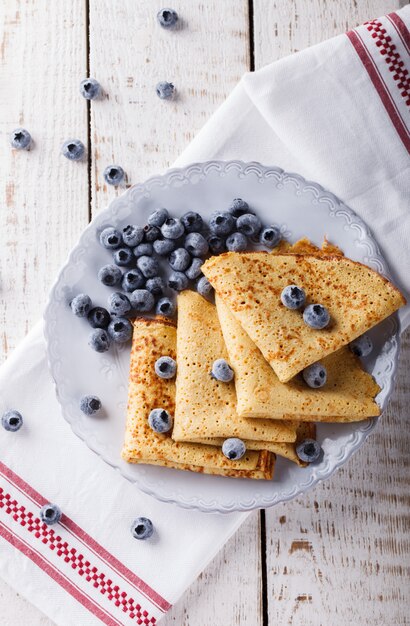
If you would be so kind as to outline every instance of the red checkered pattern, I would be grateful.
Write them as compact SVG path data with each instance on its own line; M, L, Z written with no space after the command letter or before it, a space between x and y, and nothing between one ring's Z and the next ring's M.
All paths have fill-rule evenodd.
M31 533L51 550L57 554L68 565L102 594L104 595L139 625L151 626L156 623L155 617L150 617L147 611L142 609L141 605L131 597L103 573L94 566L74 547L70 547L67 541L63 541L62 537L52 528L43 523L32 511L27 511L26 507L20 504L0 486L0 508L4 509L5 513L11 516L14 521Z
M401 95L405 101L406 106L410 106L410 80L408 70L405 68L404 63L396 49L396 45L392 43L392 39L387 33L386 29L380 21L376 19L365 23L367 28L379 49L380 54L385 57L385 61L388 66L389 71L393 73L393 78L396 83Z

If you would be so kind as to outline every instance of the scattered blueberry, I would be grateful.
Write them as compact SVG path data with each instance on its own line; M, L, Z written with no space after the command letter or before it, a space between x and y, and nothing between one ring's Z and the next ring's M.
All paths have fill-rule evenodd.
M275 248L279 243L282 237L280 231L279 227L273 225L266 228L262 229L259 236L259 243L271 249Z
M111 314L119 316L123 316L127 314L131 309L131 305L130 301L127 296L119 292L115 292L110 295L109 301L109 305Z
M162 296L163 293L165 288L165 284L161 276L156 276L152 278L151 278L146 281L145 288L149 291L155 296Z
M222 452L227 459L232 460L238 460L244 456L246 452L246 447L244 443L241 439L237 438L227 438L223 443L222 448Z
M25 149L29 149L31 142L31 135L26 129L22 128L17 128L11 133L10 138L10 142L13 148L20 150Z
M110 337L115 343L124 343L128 341L132 336L132 325L130 321L126 318L122 317L117 317L110 322L107 330Z
M145 540L151 537L154 531L153 525L151 521L147 518L143 517L139 517L132 522L131 529L132 536L136 539L141 540Z
M101 403L100 399L96 396L91 395L89 396L85 396L81 398L80 403L80 408L83 413L89 416L94 414L99 411L101 407Z
M98 278L104 285L109 286L114 286L120 283L123 275L121 269L117 266L113 264L108 265L104 266L99 270L98 274Z
M122 236L119 231L112 227L107 227L101 232L100 237L100 242L103 247L107 249L116 249L121 245L122 241Z
M169 239L158 240L154 241L153 246L155 252L160 256L167 256L175 249L177 244L175 240Z
M188 279L186 275L182 272L174 271L170 273L168 281L168 286L172 289L177 291L181 291L187 289L188 285Z
M319 388L325 385L327 380L327 373L326 369L320 362L316 362L304 369L302 373L303 378L307 385L312 388Z
M256 237L259 233L262 227L262 224L260 220L256 215L248 213L240 216L237 220L236 227L238 231L243 233L249 237Z
M305 323L309 326L315 329L322 329L326 327L329 323L330 319L330 315L327 309L323 305L319 304L311 304L306 307L303 313L303 318Z
M85 78L80 84L80 92L83 97L88 100L92 100L98 97L101 91L101 87L99 83L96 79L92 78Z
M176 305L171 299L167 297L162 297L164 298L159 299L156 306L156 314L159 315L166 316L170 317L174 315L176 311Z
M57 523L61 520L62 513L60 509L57 505L49 503L42 506L39 512L40 520L47 525L52 525Z
M70 304L71 309L74 314L79 317L85 317L89 312L92 306L92 302L89 296L85 294L79 294L73 298Z
M201 295L205 297L209 296L212 292L213 291L213 287L205 276L203 276L197 281L196 286L197 292Z
M137 260L137 267L142 273L145 278L152 278L158 275L160 270L159 265L157 260L151 256L142 255Z
M186 270L185 273L188 279L193 280L194 280L200 277L202 272L201 273L201 269L203 262L203 260L197 257L195 257L190 265Z
M225 236L229 234L234 230L235 224L235 219L230 213L226 212L214 212L211 216L209 223L209 226L212 233L219 236Z
M153 294L149 291L145 289L135 289L130 295L131 304L133 309L138 312L150 312L153 308L155 304L155 299Z
M218 359L214 361L212 366L211 375L213 379L223 382L229 382L233 380L234 374L232 369L225 359Z
M122 237L124 244L130 247L135 247L143 241L144 235L144 230L142 227L138 227L134 225L128 225L122 229Z
M156 240L160 238L161 234L161 232L159 228L155 226L152 226L148 225L144 227L144 242L152 243Z
M296 445L296 453L300 460L307 462L312 462L317 460L320 456L322 452L322 449L320 445L316 440L312 439L305 439L305 440Z
M149 243L140 243L140 244L135 247L134 246L133 252L136 257L147 256L151 256L153 253L153 244Z
M131 292L137 289L141 288L145 286L145 278L137 267L133 269L128 271L124 275L122 281L122 286L123 290L127 292Z
M103 175L106 182L111 185L117 186L121 184L125 177L125 173L122 167L118 165L110 165L105 168Z
M99 328L106 329L110 321L110 316L108 312L105 308L101 307L93 307L89 312L87 316L88 321L93 328Z
M182 272L186 270L189 266L191 262L191 256L188 251L184 248L178 248L171 253L168 261L171 268L176 271Z
M225 241L223 238L219 237L216 235L211 234L208 238L209 249L211 253L215 255L223 253L226 250Z
M85 153L85 146L80 140L76 139L71 139L64 142L61 148L61 152L63 156L70 160L77 161L82 159Z
M247 202L240 198L238 198L233 200L231 206L229 207L229 211L233 216L234 218L238 218L243 215L246 214L252 213Z
M289 309L295 310L301 308L305 304L306 298L305 293L303 289L295 285L287 285L283 290L281 294L281 301L283 305Z
M132 249L128 248L120 248L114 251L113 258L115 264L121 266L126 266L131 264L135 259Z
M161 378L166 379L170 379L175 377L176 371L176 363L174 359L168 356L162 356L156 361L154 366L156 374Z
M109 349L110 345L110 339L108 334L105 329L96 329L92 331L89 340L89 344L91 348L97 352L101 353L105 352Z
M192 256L197 257L201 257L205 256L208 252L209 248L208 242L202 234L198 232L191 232L186 236L184 244L186 249Z
M371 339L368 334L363 334L350 343L350 349L356 356L361 357L366 357L372 352L373 348L373 343Z
M150 226L154 226L160 228L164 223L169 216L168 210L165 208L160 208L153 211L148 218L148 223Z
M165 8L160 10L157 14L157 19L160 25L164 28L171 28L175 26L178 21L178 15L176 11L169 8Z
M202 229L203 225L203 220L201 216L197 213L190 210L181 217L181 221L184 226L186 233L194 232L198 232Z
M226 247L228 251L238 252L247 250L248 244L248 240L245 234L238 232L234 232L227 237L226 242Z
M168 239L177 239L184 234L184 227L180 219L174 218L168 218L163 224L161 228L161 232L163 236Z
M172 417L168 411L164 409L158 408L152 410L149 415L148 420L149 425L154 432L161 433L165 433L170 431L172 427L173 423Z
M171 83L166 81L162 81L156 84L156 91L157 95L160 99L164 99L169 100L174 98L175 92L175 86Z
M22 427L23 423L23 417L18 411L14 410L8 410L2 415L1 422L2 425L5 430L11 432L16 432Z

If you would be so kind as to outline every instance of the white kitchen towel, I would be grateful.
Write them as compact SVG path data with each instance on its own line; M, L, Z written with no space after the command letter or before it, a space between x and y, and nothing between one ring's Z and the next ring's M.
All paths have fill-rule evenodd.
M0 370L0 413L7 408L18 408L25 417L24 427L17 433L0 432L0 575L61 626L104 623L110 625L153 624L168 610L245 518L246 514L210 515L160 503L140 492L94 455L73 433L62 417L47 367L42 329L37 326ZM371 226L388 260L398 284L410 292L410 218L409 214L410 178L410 81L410 6L401 11L373 21L356 30L282 60L244 78L178 161L178 165L212 158L253 160L295 171L318 182L341 197ZM157 531L150 542L136 542L127 530L134 517L141 515L151 518ZM51 528L42 527L38 519L39 506L48 501L58 502L64 513L61 523ZM410 321L408 314L401 317L405 325Z

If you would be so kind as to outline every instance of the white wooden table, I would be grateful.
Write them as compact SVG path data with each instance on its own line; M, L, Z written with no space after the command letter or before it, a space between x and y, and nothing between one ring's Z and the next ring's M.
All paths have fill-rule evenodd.
M7 0L1 3L0 90L1 173L0 236L0 332L1 360L11 351L41 315L53 277L91 215L106 205L119 192L105 185L101 175L105 166L114 162L123 166L133 184L169 166L235 85L243 73L407 4L399 0L181 0L170 3L183 19L182 27L172 34L158 27L154 15L164 2L157 0ZM410 397L408 370L410 358L410 334L406 334L396 392L380 427L358 454L331 479L303 497L261 513L254 513L163 621L164 625L197 626L290 624L303 626L396 625L410 624L409 547L409 428L405 423ZM49 626L51 622L0 581L0 626ZM62 141L77 136L88 146L88 162L72 164L58 154ZM19 124L29 129L35 142L33 151L14 153L7 144L7 134ZM98 78L108 95L89 106L78 94L79 81L88 75ZM160 80L174 81L179 93L178 101L164 104L155 95L154 85Z

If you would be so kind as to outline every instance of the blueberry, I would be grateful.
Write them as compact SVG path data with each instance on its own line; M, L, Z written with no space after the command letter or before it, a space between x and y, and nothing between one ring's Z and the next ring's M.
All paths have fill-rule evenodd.
M115 292L110 295L109 301L110 311L112 315L123 316L127 314L131 309L131 305L130 301L127 296L119 292Z
M131 264L135 259L132 250L129 248L120 248L114 251L113 258L115 264L121 266L126 266Z
M240 198L238 198L233 200L231 206L229 207L229 211L233 216L234 218L238 218L242 215L252 213L247 202Z
M171 28L175 26L178 21L178 15L176 11L169 8L165 8L160 10L157 14L157 19L160 25L164 28Z
M213 362L211 373L212 378L219 381L224 382L231 382L234 376L234 372L225 359L218 359Z
M356 356L361 357L366 357L372 352L373 348L373 343L371 339L368 334L363 334L350 343L350 349Z
M160 228L164 223L169 216L168 210L165 208L160 208L153 211L148 218L148 223L150 226L154 226Z
M239 232L235 232L227 237L226 242L226 247L228 251L238 252L246 250L248 246L248 240L245 234Z
M203 226L203 219L199 214L195 212L190 211L181 216L181 221L184 226L186 232L188 233L193 232L197 232L201 230Z
M11 432L16 432L22 427L23 423L23 417L18 411L14 410L8 410L2 415L1 422L2 425L5 430Z
M107 184L116 186L120 185L123 181L125 177L125 173L122 167L118 165L108 165L103 172L103 176Z
M163 280L160 276L156 276L152 278L151 278L146 281L145 288L149 291L155 296L161 296L163 293L165 288L165 284Z
M101 307L94 307L88 312L87 318L92 328L101 328L106 329L110 321L110 316L108 312L105 308Z
M170 379L175 377L176 373L176 363L174 359L168 356L161 356L155 363L154 368L157 375L161 378L166 379Z
M124 244L130 247L135 247L143 241L144 235L144 230L142 227L138 227L134 225L128 225L122 229L122 237Z
M161 433L165 433L170 431L172 427L173 423L172 417L168 411L164 409L158 408L152 410L149 415L148 420L149 425L154 432Z
M83 413L89 416L94 414L100 410L101 406L101 401L97 396L89 395L90 396L85 396L81 398L80 403L80 408Z
M141 540L145 540L151 537L154 531L153 525L151 521L147 518L143 517L139 517L132 522L131 529L132 536L136 539Z
M184 227L180 219L173 218L166 219L161 228L161 232L164 238L169 239L177 239L184 234Z
M152 243L156 240L160 238L161 234L161 232L159 228L155 226L152 226L148 225L144 227L144 242Z
M190 265L186 270L185 273L188 279L193 280L194 280L200 277L202 272L201 273L201 269L203 262L203 260L197 257L195 257Z
M145 278L152 278L158 275L160 269L159 266L158 261L154 258L150 256L143 255L137 259L137 267L142 273Z
M275 248L279 243L282 237L281 236L280 230L278 226L273 225L263 229L262 230L259 235L259 243L271 249Z
M227 459L232 460L238 460L244 456L246 452L246 447L244 443L241 439L237 438L227 438L223 443L222 448L222 452Z
M211 216L209 223L209 226L212 233L218 236L225 236L230 234L234 230L235 224L235 219L230 213L226 212L214 212Z
M132 336L132 326L131 322L127 319L123 317L117 317L110 322L107 330L110 337L115 343L124 343L130 340Z
M62 513L59 507L54 504L49 503L42 506L39 512L39 516L42 522L48 525L52 525L57 523L61 520Z
M79 317L85 317L89 312L92 306L92 302L89 296L85 294L79 294L73 298L70 304L71 309L74 314Z
M169 100L173 99L175 95L175 86L171 83L166 81L162 81L156 84L156 91L157 95L160 99L164 99Z
M145 289L135 289L130 295L131 304L133 309L138 312L150 312L153 308L155 304L155 299L152 293Z
M260 220L256 215L247 213L240 216L237 220L236 227L238 231L244 234L249 237L256 237L259 233L262 227L262 224Z
M195 232L191 232L185 237L184 245L186 249L192 256L197 257L201 257L205 256L208 252L209 246L207 241L201 233Z
M101 232L100 237L100 242L103 247L107 249L115 249L119 248L122 242L122 236L120 232L116 229L112 227L107 227Z
M196 284L196 289L199 294L205 297L209 296L212 293L213 289L212 285L209 283L208 279L204 276L202 276L198 281Z
M109 286L114 286L120 283L123 275L121 269L115 265L111 264L104 266L99 270L98 274L98 278L104 285Z
M307 462L312 462L317 460L321 456L322 450L321 446L316 440L312 439L305 439L305 440L296 445L296 453L300 460Z
M70 160L77 161L82 159L85 153L85 146L80 140L76 139L71 139L64 142L61 148L61 152L63 156Z
M181 291L187 289L188 285L188 280L187 276L183 273L178 271L174 271L170 273L168 281L168 286L172 289L177 291Z
M329 323L330 319L330 315L327 309L323 305L319 304L311 304L306 307L303 313L303 319L306 324L311 327L315 329L322 329L326 327Z
M162 240L157 240L153 243L153 247L156 254L160 256L166 256L170 254L175 249L177 245L176 241L169 239L160 239Z
M295 285L287 285L283 290L281 294L281 301L283 305L289 309L295 310L301 308L305 304L306 298L305 293L303 289Z
M97 80L89 77L83 80L80 84L80 92L83 97L88 100L92 100L96 98L100 95L101 90L101 86Z
M225 241L223 238L219 237L216 235L212 234L208 236L208 240L209 248L210 252L215 255L219 254L225 251L226 250Z
M20 150L25 149L29 149L31 142L31 135L26 129L22 128L17 128L11 133L10 138L10 142L13 148Z
M171 253L168 261L171 268L176 271L182 272L186 270L189 266L191 262L191 256L188 251L184 248L178 248Z
M166 316L170 317L174 315L176 310L176 305L171 299L167 297L162 297L164 298L159 299L156 306L156 314L159 315Z
M320 362L316 362L304 369L302 373L303 378L307 385L312 388L319 388L325 385L327 380L327 373L326 369Z
M133 250L133 252L136 257L147 256L151 256L153 253L153 244L149 243L140 243L140 244L136 246Z
M145 278L137 267L133 269L128 271L124 274L122 282L122 286L123 290L127 292L131 292L137 289L141 288L145 286Z
M91 334L88 342L91 348L97 352L101 353L105 352L109 349L110 345L110 339L108 334L105 329L94 329Z

